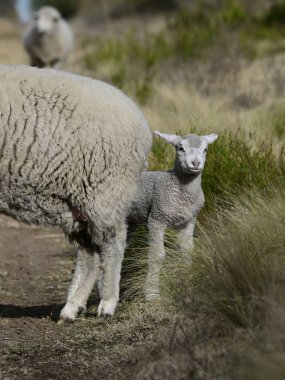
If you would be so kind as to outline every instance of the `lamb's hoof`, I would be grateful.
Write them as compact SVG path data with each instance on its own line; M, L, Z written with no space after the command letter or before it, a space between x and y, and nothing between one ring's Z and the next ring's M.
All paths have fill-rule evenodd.
M101 300L97 311L98 316L113 316L114 313L117 305L118 300L114 297L108 300Z

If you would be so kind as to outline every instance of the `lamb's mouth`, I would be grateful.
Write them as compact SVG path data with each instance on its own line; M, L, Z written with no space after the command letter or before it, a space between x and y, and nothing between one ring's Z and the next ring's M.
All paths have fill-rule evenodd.
M188 171L192 173L197 173L201 171L201 169L199 168L189 168Z

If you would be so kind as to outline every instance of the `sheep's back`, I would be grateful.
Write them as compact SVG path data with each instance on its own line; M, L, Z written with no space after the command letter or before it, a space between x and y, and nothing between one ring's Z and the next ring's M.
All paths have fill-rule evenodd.
M113 87L102 82L66 73L48 69L39 69L22 66L1 66L0 71L0 180L11 187L14 182L19 190L21 184L32 191L55 193L63 197L75 197L79 203L81 198L90 198L95 191L102 194L113 191L116 184L118 196L123 193L123 187L134 182L145 160L151 144L151 134L143 116L134 103L121 92ZM127 197L131 194L126 190L121 202Z

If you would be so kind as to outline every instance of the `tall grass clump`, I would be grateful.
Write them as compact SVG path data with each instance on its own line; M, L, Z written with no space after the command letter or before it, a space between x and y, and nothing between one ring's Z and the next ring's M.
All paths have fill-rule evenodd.
M279 109L277 108L273 113L272 117L271 118L271 126L274 134L280 139L284 138L285 136L285 114L283 109Z
M272 305L277 304L284 298L285 266L285 192L271 188L270 194L264 195L259 191L245 192L242 196L233 198L230 202L227 210L221 209L209 218L206 228L201 231L191 261L187 255L185 260L180 262L174 257L170 259L169 276L165 274L168 293L177 308L187 313L196 304L225 318L236 326L241 326L249 328L264 325L272 309Z
M153 92L153 82L158 70L160 64L172 54L165 33L153 34L145 33L143 39L138 36L135 30L132 31L117 39L113 38L95 39L94 44L95 48L84 56L84 63L86 68L92 72L96 72L104 65L110 65L111 70L107 78L104 78L133 96L141 103L145 103L151 96Z
M223 200L226 194L233 194L238 195L244 190L253 188L266 192L268 188L268 184L273 184L278 187L283 187L285 184L285 154L284 149L279 153L275 153L273 143L269 138L267 141L259 139L255 134L250 134L248 143L240 132L234 134L228 133L222 134L209 151L205 168L203 175L203 188L207 202L208 209L212 209L218 201Z

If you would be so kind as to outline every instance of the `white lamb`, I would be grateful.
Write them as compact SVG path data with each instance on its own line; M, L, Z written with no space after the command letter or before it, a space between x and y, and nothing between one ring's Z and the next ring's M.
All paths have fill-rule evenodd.
M71 240L76 242L79 246L76 270L69 291L66 305L61 312L61 319L74 320L81 309L85 309L88 297L98 277L99 272L103 271L103 289L98 314L113 314L119 298L120 271L126 242L126 221L127 210L136 192L139 176L151 146L152 136L145 119L135 104L118 89L99 81L50 69L40 69L23 66L0 66L0 212L27 223L59 225Z
M65 20L63 20L59 12L54 7L44 6L35 13L33 18L30 22L24 36L23 40L24 46L29 55L30 55L31 65L41 68L46 67L59 68L63 65L73 46L73 34L69 26Z
M154 171L150 172L146 171L142 172L137 196L130 209L128 215L128 224L131 232L140 224L147 224L148 232L148 242L149 246L148 257L148 272L145 287L145 296L148 301L159 297L159 278L162 261L165 255L164 242L164 233L167 228L173 228L178 230L178 241L183 249L191 249L193 246L193 235L197 215L204 204L204 195L201 186L201 176L205 163L208 145L214 142L218 136L215 134L200 136L191 134L184 137L156 132L156 134L175 146L176 152L176 156L174 168L169 171Z

